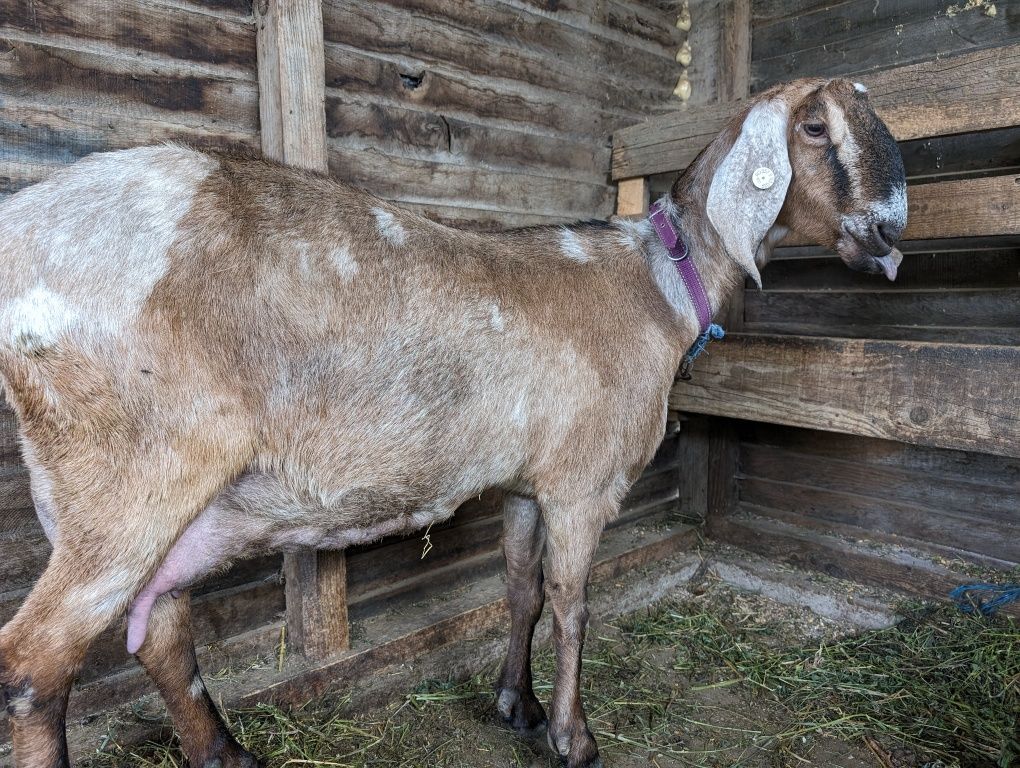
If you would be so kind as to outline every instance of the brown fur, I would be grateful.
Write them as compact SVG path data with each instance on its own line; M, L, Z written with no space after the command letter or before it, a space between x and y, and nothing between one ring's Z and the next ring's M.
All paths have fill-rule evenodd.
M548 549L546 591L552 604L558 660L549 720L549 743L574 768L599 764L579 697L580 656L587 622L586 583L601 531L661 440L672 377L698 329L672 267L648 226L541 228L485 236L444 227L329 179L264 162L170 147L92 157L15 196L0 212L0 261L15 278L0 289L0 374L19 417L38 510L55 545L50 565L14 619L0 633L0 680L8 697L29 702L12 717L19 767L65 766L62 721L67 692L91 639L133 603L148 634L138 653L169 704L191 764L249 765L251 758L230 739L208 698L189 692L197 674L186 601L165 594L255 551L292 546L342 547L449 517L463 501L491 486L508 490L506 554L513 625L510 650L499 684L501 713L517 728L533 729L546 719L530 685L531 636L543 603L542 550ZM713 175L741 131L738 117L673 188L673 212L717 310L742 279L741 267L727 257L703 207ZM792 119L788 145L795 176L778 222L835 244L842 213L868 201L836 201L815 144L802 142ZM760 97L788 100L791 114L857 96L852 86L803 80Z

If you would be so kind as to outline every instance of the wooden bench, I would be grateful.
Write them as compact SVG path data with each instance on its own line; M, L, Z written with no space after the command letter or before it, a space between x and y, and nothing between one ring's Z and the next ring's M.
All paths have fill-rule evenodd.
M737 332L716 343L698 363L693 381L677 383L671 397L671 407L687 412L894 439L910 443L1020 457L1020 348L1002 345L856 339ZM894 69L863 78L876 109L899 142L1020 126L1020 45L1012 45ZM739 100L656 117L614 133L612 174L620 189L617 212L621 215L645 215L648 202L648 175L682 170L741 107ZM909 221L904 240L1015 236L1020 234L1020 175L1009 174L912 185L908 188ZM1009 323L1020 327L1020 295ZM790 240L785 245L803 245L803 241Z

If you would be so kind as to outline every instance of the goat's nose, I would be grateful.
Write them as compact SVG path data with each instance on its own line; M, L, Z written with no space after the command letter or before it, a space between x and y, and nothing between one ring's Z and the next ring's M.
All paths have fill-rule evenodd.
M893 247L899 240L902 233L902 226L897 222L886 221L878 224L878 233L884 242Z

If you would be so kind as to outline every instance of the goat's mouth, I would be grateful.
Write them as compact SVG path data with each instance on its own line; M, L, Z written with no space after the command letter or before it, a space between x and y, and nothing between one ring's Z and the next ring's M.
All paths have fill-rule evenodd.
M898 268L904 256L897 248L888 244L882 237L877 227L870 227L865 237L859 237L844 225L842 233L836 244L836 250L843 262L852 269L872 274L884 274L891 282L896 279Z

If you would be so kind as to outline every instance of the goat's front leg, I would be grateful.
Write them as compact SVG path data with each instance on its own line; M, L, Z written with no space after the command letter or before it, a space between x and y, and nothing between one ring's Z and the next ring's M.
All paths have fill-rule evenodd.
M509 648L497 688L497 707L504 720L516 730L526 732L534 731L546 723L546 715L533 690L531 659L533 633L544 606L542 559L545 541L545 529L539 506L534 500L508 494L504 503L504 552L507 569L508 598L511 617L511 628Z
M176 727L183 749L192 768L255 768L258 764L254 757L238 745L228 731L206 689L198 668L191 628L190 596L186 593L177 598L166 593L157 599L149 619L149 628L146 638L137 655L162 695Z
M615 506L607 501L583 504L543 505L548 533L549 571L547 590L553 608L556 655L556 672L548 733L548 739L554 751L565 759L569 768L597 768L601 765L595 740L588 728L580 697L581 656L588 622L587 584L595 552L605 523L615 512Z

